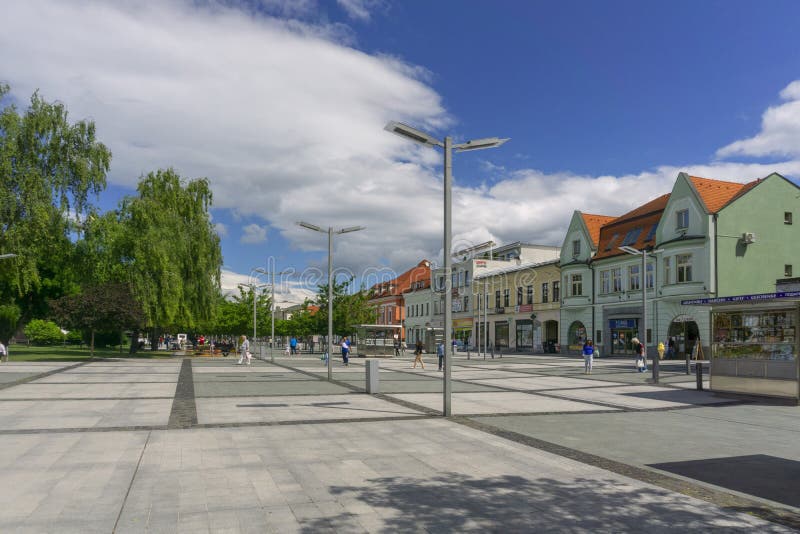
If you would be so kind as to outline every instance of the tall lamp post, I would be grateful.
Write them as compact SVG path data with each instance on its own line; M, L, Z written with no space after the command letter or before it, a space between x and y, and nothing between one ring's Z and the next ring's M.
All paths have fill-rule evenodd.
M452 151L460 152L498 147L510 139L496 137L477 139L454 145L450 135L441 140L429 134L399 122L392 121L385 126L386 130L418 143L432 147L442 147L444 155L444 229L443 245L445 286L444 332L445 356L445 366L443 384L443 416L451 416L451 396L452 320L452 281L451 277L452 263L451 253L452 243L452 202L451 198L452 190Z
M271 361L274 361L274 341L275 319L275 276L280 275L289 274L293 272L291 269L281 271L276 273L273 267L273 271L268 271L264 269L259 268L254 270L260 274L271 275L271 327L270 350Z
M647 289L647 257L648 251L645 247L640 250L630 246L622 246L618 249L628 254L641 256L642 260L641 278L642 298L642 327L639 334L643 337L643 343L645 347L645 352L644 357L646 362L647 355L646 351L647 343L647 299L646 295ZM657 355L653 358L652 374L653 384L659 384L659 356ZM654 255L663 252L663 248L656 250L651 250L649 254ZM653 286L655 290L655 269L654 274Z
M305 222L301 221L297 223L301 227L328 235L328 344L327 373L328 381L332 381L333 336L333 234L341 234L364 230L366 227L360 226L347 227L337 230L332 227L324 228Z
M256 292L257 290L267 286L267 284L261 284L249 283L245 284L241 283L237 286L241 288L246 287L250 289L253 295L253 336L252 340L255 342L257 332L256 327L256 311L257 297Z

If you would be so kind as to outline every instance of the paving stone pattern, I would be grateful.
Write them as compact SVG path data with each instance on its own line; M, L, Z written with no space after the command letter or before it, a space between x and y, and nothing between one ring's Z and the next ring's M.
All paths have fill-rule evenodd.
M776 466L797 464L798 408L744 404L689 389L695 380L665 366L663 385L653 386L625 360L601 359L592 375L584 375L581 361L557 356L519 356L484 360L459 354L452 365L454 418L440 417L442 376L433 365L411 370L412 355L381 361L381 394L364 394L364 360L352 359L349 368L334 361L334 381L327 382L327 368L315 357L291 357L239 367L233 358L184 358L158 361L124 358L80 364L0 364L0 480L0 532L319 532L454 531L683 532L690 530L784 532L800 526L800 512L790 499L768 500L784 488L768 484L728 488L672 474L654 465L724 457L739 444L743 454L767 454ZM636 453L640 443L649 448L645 454Z

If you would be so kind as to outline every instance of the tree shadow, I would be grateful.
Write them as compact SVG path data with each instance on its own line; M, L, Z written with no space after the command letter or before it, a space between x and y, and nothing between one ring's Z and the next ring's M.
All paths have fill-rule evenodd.
M302 521L303 532L368 530L372 531L459 532L467 531L518 532L556 531L583 532L656 531L684 532L693 529L710 529L732 531L759 528L761 532L770 531L759 520L743 516L731 517L731 512L712 506L686 502L688 497L656 488L634 488L620 480L578 478L567 482L546 478L533 480L519 476L508 475L484 478L474 478L458 474L448 473L426 478L390 477L367 480L364 486L332 486L329 491L343 504L351 503L353 512Z

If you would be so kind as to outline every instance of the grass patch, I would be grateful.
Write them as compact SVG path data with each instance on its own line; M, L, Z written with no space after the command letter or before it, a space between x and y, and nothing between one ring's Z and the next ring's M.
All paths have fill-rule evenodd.
M67 346L31 346L14 344L9 347L9 361L84 361L91 358L89 347ZM125 347L121 353L118 348L109 348L95 349L94 358L116 358L123 357L127 358L156 359L171 358L171 352L164 352L140 351L133 355L129 355Z

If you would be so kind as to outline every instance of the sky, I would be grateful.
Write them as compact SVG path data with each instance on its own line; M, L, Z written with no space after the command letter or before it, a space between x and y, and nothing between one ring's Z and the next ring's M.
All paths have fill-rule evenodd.
M800 48L796 41L799 1L609 1L305 0L180 0L103 2L88 0L0 0L6 22L0 35L0 80L10 85L12 94L0 104L25 107L35 89L46 99L65 102L72 120L91 119L113 155L108 187L97 200L102 209L113 209L124 195L133 195L140 175L171 166L187 179L208 177L214 194L213 221L222 241L224 289L254 280L254 268L293 272L280 278L278 302L301 301L326 274L328 236L299 227L301 219L327 229L363 225L367 229L334 238L335 265L340 278L351 274L367 285L405 271L425 258L439 264L442 257L442 154L439 150L411 143L382 129L394 119L456 142L494 136L511 138L503 147L454 155L453 229L455 250L487 241L560 245L574 210L616 216L669 191L679 172L742 183L777 171L796 182L800 176Z

